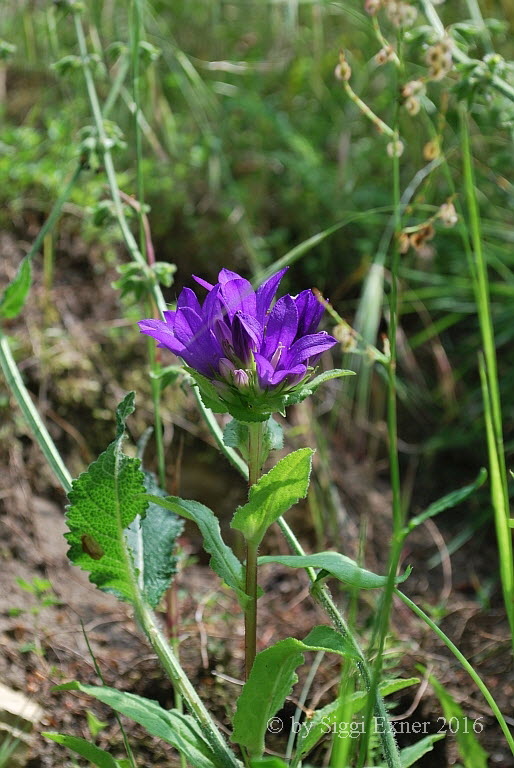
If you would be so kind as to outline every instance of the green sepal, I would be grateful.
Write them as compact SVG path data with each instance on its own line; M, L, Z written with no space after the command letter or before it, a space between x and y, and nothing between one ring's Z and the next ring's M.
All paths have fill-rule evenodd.
M315 392L322 383L331 379L349 375L355 375L353 371L338 369L327 371L317 376L313 380L300 382L294 389L282 393L278 390L260 391L250 388L246 389L240 389L225 382L216 382L218 389L212 381L188 366L184 366L185 370L191 375L199 389L202 400L205 406L218 413L228 413L240 422L251 423L267 421L272 414L277 413L285 415L285 409L290 405L299 403Z

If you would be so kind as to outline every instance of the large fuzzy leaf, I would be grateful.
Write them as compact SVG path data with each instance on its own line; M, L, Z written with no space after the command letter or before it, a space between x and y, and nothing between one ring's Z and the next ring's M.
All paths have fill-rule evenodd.
M183 522L177 515L152 502L148 504L144 518L136 517L126 531L127 541L133 553L134 564L137 571L140 588L146 601L154 608L158 605L163 595L169 586L176 569L176 559L172 554L176 544L176 540L183 530ZM145 471L144 476L144 482L147 493L164 498L166 493L160 489L154 475Z
M125 530L137 516L143 517L148 503L143 497L145 491L144 478L139 459L127 457L121 452L126 419L134 410L134 393L130 392L116 410L117 428L116 438L107 449L73 482L69 497L70 504L67 510L67 523L70 531L65 535L69 544L68 557L76 565L89 572L91 581L104 591L115 593L120 599L134 603L136 586L132 555L127 546Z

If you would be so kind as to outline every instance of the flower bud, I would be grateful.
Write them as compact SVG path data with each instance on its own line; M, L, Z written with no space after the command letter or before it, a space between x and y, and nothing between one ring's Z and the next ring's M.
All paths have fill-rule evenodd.
M219 362L219 367L218 365L220 375L225 379L230 382L232 381L232 373L234 372L235 368L234 364L230 360L226 358L221 358Z
M241 369L235 369L233 372L233 376L234 384L240 389L244 389L249 387L249 377L247 372Z

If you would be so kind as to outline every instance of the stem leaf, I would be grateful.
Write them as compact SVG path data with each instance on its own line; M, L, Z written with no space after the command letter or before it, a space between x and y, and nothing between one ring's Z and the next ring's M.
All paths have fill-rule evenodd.
M345 657L357 658L351 646L344 636L328 626L318 626L313 629L303 641L289 637L257 654L249 677L237 702L237 707L233 722L234 730L231 740L247 749L250 757L260 757L264 750L264 740L269 721L281 707L297 680L296 670L304 661L303 653L309 651L330 651Z
M318 573L318 580L330 575L347 584L356 588L369 589L384 587L387 583L387 576L378 575L359 566L351 559L337 552L327 551L309 555L265 556L259 557L259 565L272 562L295 568L320 568L322 572ZM401 576L397 577L396 584L404 581L410 573L410 568Z
M80 691L93 697L109 706L117 712L130 718L145 728L148 733L170 744L186 756L189 762L197 768L215 768L220 764L207 743L194 719L175 710L165 710L155 701L104 686L85 685L75 681L53 688L57 691L70 690Z
M42 736L55 742L61 744L77 754L85 758L92 764L101 768L120 768L121 764L108 753L94 744L81 738L53 732L43 732Z
M309 720L304 722L299 732L297 744L297 757L303 759L329 730L333 728L338 719L340 708L340 701L337 699L324 707L315 711L313 715ZM385 680L379 684L379 692L382 697L386 696L420 682L419 678L410 678L408 679L399 679ZM366 705L367 697L367 691L357 691L351 695L350 705L352 714L359 712ZM349 715L346 721L351 722L351 718Z
M232 551L223 540L218 520L212 511L204 505L193 500L186 500L176 497L169 496L165 498L148 494L144 496L145 500L158 505L196 523L203 537L204 549L211 555L210 566L223 580L228 586L235 590L242 607L247 603L248 597L244 591L245 578L243 566Z
M302 448L290 454L281 460L267 473L262 476L250 489L248 503L238 508L231 523L231 527L241 531L246 539L258 546L269 526L292 507L300 499L306 496L309 484L313 451L309 448Z

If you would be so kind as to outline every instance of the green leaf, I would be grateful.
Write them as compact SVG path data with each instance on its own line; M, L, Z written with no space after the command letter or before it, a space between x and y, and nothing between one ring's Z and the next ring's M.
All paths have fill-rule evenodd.
M264 757L250 760L250 768L287 768L287 764L280 758L276 757Z
M21 262L16 274L13 280L6 288L0 301L0 317L8 319L16 317L21 311L26 301L31 285L32 278L31 261L29 257L25 256Z
M169 496L164 498L148 494L144 498L196 523L203 537L204 549L211 555L210 566L223 580L227 585L236 591L240 602L243 607L248 602L248 597L245 593L245 578L243 566L232 551L223 540L218 519L210 509L198 502Z
M233 723L234 731L230 740L247 748L250 757L260 757L263 753L265 735L269 721L281 707L297 680L296 670L304 661L303 652L326 650L352 658L358 658L346 638L335 630L327 626L320 626L314 628L303 641L292 638L287 638L257 654L249 677L238 700Z
M460 756L466 768L488 768L488 754L481 746L476 737L473 727L474 721L464 715L463 710L446 689L431 674L429 681L441 704L447 727L454 734L458 747Z
M410 520L407 525L408 531L411 531L422 523L427 519L433 517L441 512L454 507L459 504L467 498L477 489L484 484L488 474L486 468L481 468L480 472L473 483L456 490L449 493L430 505L420 514Z
M297 754L301 758L308 754L319 741L324 736L332 729L337 721L341 702L337 699L324 707L315 711L312 717L308 720L303 722L299 731L297 745ZM420 683L420 678L411 678L407 679L395 679L383 681L379 685L380 696L385 697L405 688ZM367 701L367 691L357 691L351 695L351 711L353 715L363 709Z
M84 692L109 706L117 712L124 715L144 727L148 733L170 744L185 755L195 768L213 768L219 764L193 718L174 710L165 710L155 701L104 686L85 685L75 681L62 685L56 686L53 690L59 691L74 690Z
M125 530L138 515L143 517L147 504L143 497L145 487L139 459L126 457L121 451L126 418L134 411L134 393L130 392L121 402L116 411L117 428L116 439L73 483L69 496L70 505L67 509L67 523L70 531L65 536L70 545L68 556L73 563L90 573L90 580L102 590L116 594L120 599L133 603L135 598L135 576L131 553L127 546Z
M427 736L416 743L400 750L400 758L402 768L409 768L417 763L424 755L433 750L433 744L445 737L445 733L433 734ZM381 765L380 768L386 768L386 765Z
M127 541L133 553L134 564L137 571L140 588L146 601L154 608L158 605L163 595L170 585L173 576L176 571L176 558L172 554L176 545L176 540L183 530L183 521L174 514L160 505L151 502L147 508L145 518L136 517L126 531ZM164 498L166 494L159 487L154 475L145 471L144 476L144 482L147 493Z
M100 720L94 713L87 710L86 713L86 717L89 731L94 741L98 735L108 724L108 722Z
M101 768L119 768L120 763L113 758L110 754L90 742L78 737L52 732L43 732L42 736L66 747L72 751L85 758L92 764Z
M42 736L62 745L74 752L85 758L94 765L100 768L120 768L121 764L117 761L107 752L88 741L84 739L54 732L42 732Z
M383 587L387 582L387 576L381 576L362 568L349 558L337 552L328 551L310 555L298 556L263 556L258 559L259 565L272 562L295 568L303 568L312 567L321 569L317 579L330 575L351 586L359 588L368 589ZM403 576L397 577L396 583L400 583L408 577L410 571L409 568Z
M255 485L250 488L248 503L238 508L231 523L231 527L243 532L244 536L258 546L262 540L268 527L295 504L299 499L306 496L309 484L313 451L309 448L304 448L291 453L280 461L267 473L262 476Z

